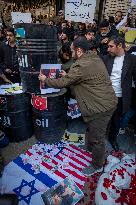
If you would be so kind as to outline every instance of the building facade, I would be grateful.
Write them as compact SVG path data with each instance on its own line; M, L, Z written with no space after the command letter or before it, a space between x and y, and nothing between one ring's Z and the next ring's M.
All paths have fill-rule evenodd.
M107 18L109 16L114 16L115 12L118 11L122 11L124 16L126 15L128 10L131 6L130 7L131 3L131 0L104 0L103 6L103 10L102 13L103 17ZM133 14L136 18L136 7L134 7L132 12L132 16Z

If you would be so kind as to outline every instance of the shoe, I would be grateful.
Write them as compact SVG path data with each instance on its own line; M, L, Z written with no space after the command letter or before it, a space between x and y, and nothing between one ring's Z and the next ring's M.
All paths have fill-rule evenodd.
M4 132L0 131L0 148L4 148L5 147L9 144L9 140L7 136L6 136Z
M103 170L103 167L97 169L92 165L89 166L85 168L83 168L82 173L87 176L90 176L96 173L103 172L104 168Z
M2 194L4 195L0 195L0 204L3 205L18 205L19 204L19 200L17 196L14 194Z
M111 145L113 149L117 152L119 151L119 147L117 143L118 142L110 142Z
M126 130L124 129L126 128L120 128L119 131L118 135L119 134L120 135L124 135Z

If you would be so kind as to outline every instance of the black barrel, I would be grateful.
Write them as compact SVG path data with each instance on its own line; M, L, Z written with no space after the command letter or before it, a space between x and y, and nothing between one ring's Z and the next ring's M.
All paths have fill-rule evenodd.
M61 89L61 91L60 92L55 94L41 95L35 95L35 99L36 101L36 97L45 97L47 98L46 105L47 105L46 109L42 110L38 109L39 108L34 106L37 105L41 104L39 103L40 99L37 99L37 103L32 101L33 103L33 112L34 132L37 139L46 143L52 144L53 143L60 141L65 131L66 127L67 119L66 102L65 97L66 89Z
M0 122L1 128L9 138L10 142L17 142L25 140L31 137L33 133L32 113L31 104L31 99L29 94L21 93L20 94L0 95Z
M22 37L18 38L18 44L17 48L19 63L20 72L23 89L24 92L35 93L40 93L40 84L38 78L39 73L41 66L41 64L56 64L57 62L57 31L56 27L43 24L18 24L15 26L17 31L17 29L24 29L25 37Z

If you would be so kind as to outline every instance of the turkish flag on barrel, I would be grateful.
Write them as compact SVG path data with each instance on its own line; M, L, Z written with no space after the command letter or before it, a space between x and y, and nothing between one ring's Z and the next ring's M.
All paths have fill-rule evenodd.
M33 107L39 110L46 110L47 108L47 97L37 96L33 94L32 97L31 103Z

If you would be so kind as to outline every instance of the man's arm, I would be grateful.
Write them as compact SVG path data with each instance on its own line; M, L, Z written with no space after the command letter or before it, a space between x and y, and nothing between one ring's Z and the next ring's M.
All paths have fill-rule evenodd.
M73 85L75 84L81 80L82 74L79 70L79 65L75 65L77 66L72 67L72 69L70 69L69 73L62 77L63 78L54 79L46 78L44 81L45 84L50 87L57 88L70 87L68 86ZM39 79L40 81L40 78Z
M7 83L11 83L9 84L13 83L9 80L7 78L3 73L0 73L0 78L3 79L4 82Z

